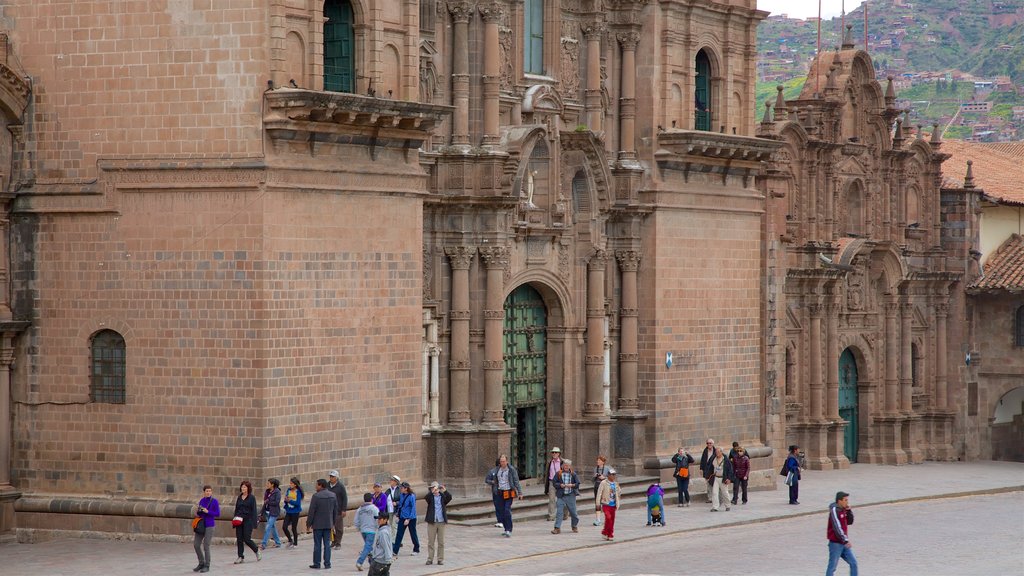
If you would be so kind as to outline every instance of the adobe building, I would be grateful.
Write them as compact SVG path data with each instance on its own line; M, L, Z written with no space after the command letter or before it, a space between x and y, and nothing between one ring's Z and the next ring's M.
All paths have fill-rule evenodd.
M0 499L0 530L182 534L190 505L206 482L229 504L239 481L298 475L307 485L336 467L355 491L393 472L415 483L438 478L465 495L483 493L482 476L502 452L528 477L537 477L551 447L585 465L602 452L626 475L646 474L644 460L715 439L777 450L796 441L819 469L859 461L897 464L963 456L955 441L963 392L951 352L960 349L966 243L949 239L939 199L941 145L888 132L898 112L875 80L868 56L847 46L815 65L821 90L780 106L757 127L753 116L755 29L762 17L753 0L682 2L279 0L225 9L209 2L125 3L96 0L57 5L15 0L0 12L0 30L9 35L0 70L0 111L8 128L0 142L6 280L0 312L0 416ZM772 458L758 458L758 476L774 478Z

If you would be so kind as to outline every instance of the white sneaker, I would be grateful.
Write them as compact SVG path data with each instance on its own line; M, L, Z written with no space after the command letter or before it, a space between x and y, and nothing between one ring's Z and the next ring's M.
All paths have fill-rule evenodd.
M503 524L500 522L498 522L494 524L494 526L499 528L503 528Z
M419 552L415 552L415 551L411 553L411 556L418 556L419 554Z

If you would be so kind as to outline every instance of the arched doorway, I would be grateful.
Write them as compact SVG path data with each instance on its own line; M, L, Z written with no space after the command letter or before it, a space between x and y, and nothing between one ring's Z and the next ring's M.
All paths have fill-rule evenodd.
M353 92L355 75L354 40L354 18L351 3L347 0L326 0L324 4L324 53L323 57L324 73L324 91Z
M547 323L547 309L539 292L529 285L525 284L515 289L506 299L504 307L504 359L503 404L506 423L514 430L511 441L511 463L518 469L521 478L530 478L539 475L544 464L546 436Z
M847 421L844 436L844 454L851 463L857 462L858 442L858 397L857 384L858 376L856 359L851 349L847 348L841 355L839 361L839 396L838 400L840 417Z
M998 400L993 413L991 428L992 460L998 460L1024 462L1024 385L1008 391Z
M695 63L696 67L695 90L695 130L711 131L712 94L711 83L711 60L703 48L697 54Z

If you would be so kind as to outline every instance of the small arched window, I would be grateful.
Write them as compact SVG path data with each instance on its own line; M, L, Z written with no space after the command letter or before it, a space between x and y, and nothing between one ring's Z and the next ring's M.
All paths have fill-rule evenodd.
M118 333L112 330L102 330L93 335L90 342L91 358L90 383L90 398L91 402L125 404L126 390L126 346L123 337Z
M354 92L355 62L354 18L351 3L347 0L325 0L324 5L323 45L324 91Z
M796 395L796 364L794 356L794 350L788 346L785 353L784 392L785 396L791 397Z
M861 188L859 182L855 182L849 186L847 193L846 203L845 234L851 236L858 236L864 234L864 196Z
M525 0L524 29L524 73L540 75L544 73L543 51L544 37L544 5L543 0Z
M1015 346L1020 347L1024 347L1024 306L1020 306L1016 311L1015 324Z
M695 98L695 130L711 131L711 118L711 112L713 108L711 78L711 61L706 51L702 48L696 55Z

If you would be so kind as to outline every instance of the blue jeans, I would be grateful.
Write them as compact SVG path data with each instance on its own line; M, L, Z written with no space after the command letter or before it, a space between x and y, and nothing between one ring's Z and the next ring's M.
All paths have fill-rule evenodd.
M690 503L689 486L689 477L682 478L676 477L678 496L678 504Z
M510 498L506 499L502 498L499 520L503 525L504 531L511 533L513 529L512 512L512 505L514 501L514 498Z
M364 540L364 545L357 559L356 564L362 565L371 552L375 536L375 533L362 533Z
M659 497L657 506L659 506L661 515L661 522L663 525L667 524L666 519L666 510L663 497ZM651 507L649 504L647 507L647 523L649 526L652 522L652 518Z
M570 515L572 528L576 528L579 523L579 518L577 513L576 500L576 495L569 495L567 496L561 496L556 499L556 505L555 528L560 530L564 515L564 511L567 507Z
M323 567L331 567L331 528L326 529L317 529L313 530L313 565L319 567L321 564L321 550L323 550Z
M399 518L397 521L398 525L398 529L393 546L393 553L397 556L401 547L405 531L408 530L413 544L413 553L419 553L420 547L416 527L416 518L404 519ZM405 525L408 521L408 526Z
M267 513L267 520L262 539L261 545L264 549L268 542L269 537L272 535L274 541L277 546L281 546L281 541L276 526L277 517Z
M844 544L828 541L829 558L828 565L826 572L826 576L833 576L837 567L840 557L849 564L850 570L850 576L858 576L858 570L857 562L853 553L852 548L848 548Z

